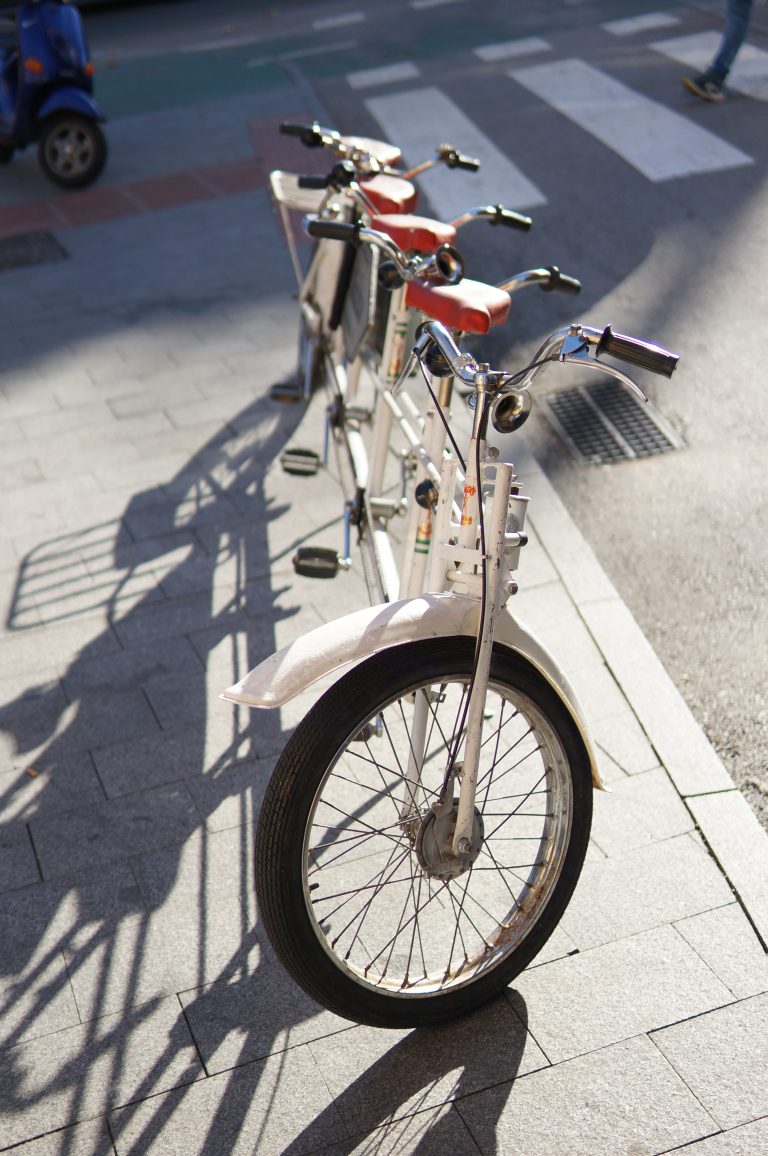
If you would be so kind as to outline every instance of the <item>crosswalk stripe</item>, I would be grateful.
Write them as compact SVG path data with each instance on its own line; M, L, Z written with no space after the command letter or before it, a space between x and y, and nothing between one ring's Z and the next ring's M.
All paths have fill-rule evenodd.
M509 208L525 209L546 203L546 197L457 106L449 97L436 87L425 87L365 100L366 106L391 141L399 146L412 165L432 155L440 142L448 142L462 151L477 157L481 162L480 172L472 173L459 170L447 171L441 166L421 175L418 181L438 216L446 220L454 219L471 206L502 201Z
M528 37L509 41L481 46L474 49L475 55L485 62L490 63L505 59L538 52L551 50L551 44L540 37Z
M359 89L378 85L419 78L420 74L418 67L409 60L389 65L359 71L348 74L346 78L350 86L355 89Z
M727 80L727 87L757 100L768 101L768 53L746 42L742 47ZM651 49L698 72L702 71L710 64L718 49L722 37L715 30L656 42L649 45Z
M654 182L706 172L732 168L752 163L752 158L712 133L675 112L635 91L579 59L569 59L512 71L508 75L609 147L650 180Z
M605 30L616 36L621 36L654 30L659 28L674 26L680 23L679 18L669 13L653 12L638 16L605 22L600 26Z

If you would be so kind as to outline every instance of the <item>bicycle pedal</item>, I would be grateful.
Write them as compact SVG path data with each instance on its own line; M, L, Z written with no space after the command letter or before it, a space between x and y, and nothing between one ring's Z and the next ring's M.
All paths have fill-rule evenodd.
M280 462L283 469L290 474L310 476L317 474L321 464L321 456L316 452L311 450L298 448L290 448L283 451L280 457Z
M287 381L273 384L270 388L269 392L271 399L281 402L286 402L296 403L304 400L304 392L303 387L294 381Z
M340 567L340 559L338 554L334 549L319 547L299 547L294 555L292 561L294 570L297 574L307 577L325 579L333 578L338 574Z

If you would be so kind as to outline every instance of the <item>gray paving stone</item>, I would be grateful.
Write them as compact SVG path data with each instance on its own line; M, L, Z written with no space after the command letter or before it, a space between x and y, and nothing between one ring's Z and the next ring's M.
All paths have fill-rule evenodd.
M62 683L70 700L97 691L142 688L150 694L156 690L162 690L168 679L172 680L177 673L182 673L188 678L190 686L194 686L195 675L199 676L202 670L199 658L187 638L164 639L162 647L147 643L109 654L83 659L63 674Z
M208 709L197 717L185 719L184 726L127 741L97 748L93 752L94 761L108 798L184 779L198 804L206 797L210 804L218 806L229 791L226 781L217 782L221 776L240 763L269 757L281 749L286 738L276 730L270 742L270 731L253 732L247 725L238 725L238 712L249 721L251 713L245 708L238 709L222 702L206 703ZM199 776L216 776L216 785L194 791L192 780ZM199 812L208 817L210 810L206 807Z
M768 991L768 957L739 904L733 904L681 921L675 925L677 929L738 999Z
M478 1148L461 1118L455 1105L449 1104L435 1107L398 1120L386 1127L368 1133L361 1137L355 1136L344 1144L322 1149L323 1156L368 1156L372 1151L378 1156L409 1156L417 1153L421 1156L444 1156L447 1152L454 1156L477 1156Z
M263 757L257 760L233 764L227 761L210 773L192 777L187 780L187 785L207 828L212 831L221 831L238 826L248 826L256 821L268 780L276 760L265 753Z
M0 572L4 573L9 570L15 572L19 562L19 557L13 544L10 537L5 534L0 527Z
M546 1065L547 1060L526 1030L525 1025L504 1000L498 1000L472 1015L444 1027L412 1032L356 1027L347 1032L319 1039L309 1045L334 1097L334 1104L352 1134L369 1130L428 1107L456 1100L493 1083L502 1083Z
M109 1120L118 1156L139 1152L176 1153L194 1156L216 1151L232 1156L280 1156L289 1151L297 1156L324 1148L346 1136L344 1126L334 1108L320 1072L306 1047L299 1047L261 1063L245 1065L233 1071L216 1075L161 1097L152 1098L110 1115Z
M666 926L523 972L510 997L514 1003L520 993L527 1008L529 1030L553 1064L732 1002L733 995L674 929Z
M619 714L606 716L598 713L589 716L588 721L593 740L599 749L603 751L626 773L632 775L651 770L659 765L659 761L639 723L627 705L626 706Z
M113 1013L126 1013L136 1006L161 997L173 995L176 991L175 978L164 936L150 914L143 912L135 915L123 915L119 920L104 918L97 924L83 925L72 929L62 950L80 1021L85 1022Z
M690 800L689 805L705 839L749 913L764 945L768 946L768 838L741 792L732 790Z
M199 818L194 803L183 785L177 783L138 793L59 815L32 820L30 826L34 843L44 878L66 875L85 869L92 869L106 862L137 856L159 847L181 844L199 824Z
M5 891L39 882L40 874L27 824L20 822L4 824L0 832L0 891Z
M94 474L100 467L115 474L124 464L138 461L141 455L138 447L129 440L105 443L94 437L89 438L79 433L60 435L56 438L47 439L44 444L38 446L39 461L45 478L60 485L81 473L84 458L87 454L88 469Z
M98 873L87 873L63 882L59 880L49 881L0 895L0 974L10 978L28 968L37 951L60 955L75 930L90 923L102 926L146 911L141 894L129 866L125 862L101 865Z
M13 1151L20 1156L94 1156L114 1156L114 1148L109 1135L105 1118L101 1117L84 1123L52 1132L17 1146Z
M78 407L73 405L43 414L18 419L24 436L34 446L36 439L54 436L66 431L79 430L92 426L100 428L115 421L115 416L104 402L92 402Z
M756 1156L756 1154L768 1151L768 1116L753 1123L747 1124L691 1145L686 1151L686 1156Z
M210 591L197 594L186 595L157 602L136 605L123 615L116 615L112 621L112 626L121 644L127 648L138 646L194 632L199 635L202 629L210 625L212 615ZM244 611L235 611L220 616L218 630L223 634L245 624L248 620Z
M612 782L611 792L596 792L594 798L593 819L591 837L608 856L623 855L639 847L669 839L691 831L694 826L692 817L680 799L664 770L659 768Z
M34 451L30 446L30 457L26 460L20 460L12 465L4 464L0 467L0 485L4 493L18 490L42 479L42 475L39 465L32 455Z
M109 408L117 419L140 413L148 413L166 409L169 404L190 402L201 395L195 383L187 377L166 371L165 373L155 374L144 383L144 388L113 397L108 402ZM161 389L157 388L158 378L165 378Z
M66 712L69 702L58 679L50 676L51 671L40 671L43 677L38 684L25 688L23 676L18 679L3 678L0 687L2 703L0 707L0 754L4 767L28 764L27 759L54 734L60 719ZM3 639L0 644L5 652L7 642Z
M186 501L175 503L170 501L165 507L154 506L139 510L127 509L123 519L132 537L136 540L149 537L154 538L178 529L189 529L204 525L225 526L230 523L240 521L241 515L224 493L201 499L193 497Z
M685 1085L655 1051L647 1039L641 1036L596 1052L488 1090L461 1101L456 1107L483 1154L502 1152L507 1156L604 1156L664 1152L705 1136L717 1127Z
M679 791L684 796L728 789L732 784L727 772L697 724L679 692L625 605L616 597L601 601L582 603L581 609L590 630L631 701L640 721Z
M118 649L120 644L101 614L91 614L47 627L43 630L33 629L6 636L1 640L4 671L6 675L29 676L24 682L34 680L40 672L51 666L62 667L77 659L78 654L87 648L90 654L107 653Z
M711 857L686 834L665 842L641 847L626 855L585 864L576 890L562 920L563 928L580 948L584 950L721 906L732 901L732 891Z
M28 961L11 976L4 976L0 982L0 1046L6 1050L22 1042L53 1034L80 1023L80 1017L63 952L52 947L51 940L44 938L35 945Z
M26 821L33 817L52 814L99 802L104 799L104 792L92 759L86 751L74 755L57 757L52 751L48 758L43 754L34 767L23 766L0 773L0 824L15 820Z
M142 856L133 861L132 866L146 906L151 911L154 928L163 937L168 949L168 965L172 972L176 992L195 989L214 982L252 974L258 959L259 948L253 933L255 906L253 878L253 828L243 827L216 832L198 831L182 844Z
M58 1031L54 1048L48 1036L18 1045L0 1055L0 1143L10 1145L52 1129L71 1125L122 1105L198 1079L202 1072L180 1008L175 998L142 1005L125 1014L104 1017L98 1021Z
M158 731L158 721L141 689L111 690L107 687L81 696L62 712L56 728L56 734L51 736L45 749L39 746L31 753L32 766L49 760L54 752L56 756L85 751L96 745ZM75 670L76 663L68 669Z
M352 1030L350 1024L320 1007L297 987L280 965L262 934L257 933L258 950L251 955L249 970L225 981L181 993L180 998L194 1039L208 1073L213 1074L328 1036Z
M762 994L653 1033L652 1040L722 1129L731 1128L768 1115L768 995Z
M167 495L162 488L165 482L186 465L188 458L187 446L175 450L158 447L156 451L143 450L141 457L121 464L119 470L114 469L109 462L100 463L94 467L93 474L101 489L107 493L114 493L116 501L124 496L126 511L137 509L137 502L141 501L147 507L151 504L145 500L153 491L156 496L154 505L167 504Z

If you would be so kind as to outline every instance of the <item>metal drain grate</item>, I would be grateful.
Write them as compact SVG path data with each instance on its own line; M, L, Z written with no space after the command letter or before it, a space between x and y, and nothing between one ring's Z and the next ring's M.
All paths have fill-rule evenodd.
M12 235L0 240L0 271L63 260L68 258L69 254L52 233L45 231L34 231Z
M554 429L579 461L586 464L603 464L655 455L682 448L683 442L658 411L649 403L644 403L622 386L608 380L543 396L544 412Z

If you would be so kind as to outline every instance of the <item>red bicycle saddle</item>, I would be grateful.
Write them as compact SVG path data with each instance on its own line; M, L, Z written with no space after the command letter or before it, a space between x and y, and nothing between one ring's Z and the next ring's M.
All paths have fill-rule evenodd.
M402 155L401 151L398 147L376 139L353 135L349 136L344 135L340 138L344 144L350 147L358 149L374 157L382 164L390 166L395 166L401 161Z
M412 183L404 179L381 174L361 182L361 187L379 214L389 214L410 213L415 208L417 201L417 192Z
M410 214L387 214L374 217L371 222L371 228L386 233L405 252L413 250L425 253L431 253L441 245L455 243L456 229L451 225L435 220Z
M456 285L435 284L427 281L412 281L408 283L406 293L406 305L417 309L451 329L467 333L484 334L494 325L503 323L508 317L511 301L507 292L481 282L465 279Z

